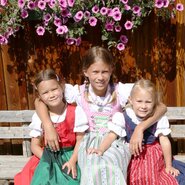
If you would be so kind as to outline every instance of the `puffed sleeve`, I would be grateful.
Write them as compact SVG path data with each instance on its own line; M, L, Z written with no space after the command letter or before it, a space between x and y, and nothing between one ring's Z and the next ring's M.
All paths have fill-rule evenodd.
M77 106L75 110L75 123L74 132L84 132L89 128L88 121L87 117L83 109L79 106Z
M42 135L43 133L43 131L41 127L41 121L36 113L34 113L32 117L32 121L29 126L30 130L31 130L29 134L31 137L37 137Z
M164 116L158 121L156 130L155 135L157 138L159 135L160 134L167 135L171 133L171 129L169 127L169 122L167 116Z
M74 86L70 84L65 84L65 93L64 91L65 98L68 103L74 103L75 101L75 94L73 88L74 90Z
M65 93L65 98L68 103L76 103L77 105L81 104L81 94L79 89L79 85L74 85L74 86L70 84L65 84L65 91L64 95Z
M128 98L130 95L131 90L134 84L132 83L126 83L124 84L120 82L118 84L117 91L120 102L121 105L124 106L125 106L126 102L127 104Z
M124 113L118 112L117 112L113 115L112 120L113 121L108 122L108 129L111 131L115 132L118 136L123 137L127 136L126 135L125 126L125 120L123 114Z

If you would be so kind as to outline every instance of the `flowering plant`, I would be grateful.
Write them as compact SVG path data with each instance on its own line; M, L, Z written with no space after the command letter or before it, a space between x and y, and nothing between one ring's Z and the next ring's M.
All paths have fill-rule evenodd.
M46 31L56 34L65 38L68 45L69 44L74 44L79 45L81 42L81 38L87 31L87 26L91 27L92 29L99 24L101 28L101 40L107 42L109 47L113 46L120 50L124 50L125 45L128 41L128 37L123 33L128 30L133 30L141 24L144 17L149 16L153 10L157 16L160 16L165 19L168 19L175 16L177 11L181 11L184 9L183 4L174 2L176 0L143 0L145 1L137 0L83 0L0 0L0 44L7 44L10 36L15 34L21 27L24 28L23 20L29 20L33 14L37 16L39 22L36 26L36 31L39 36L44 35Z

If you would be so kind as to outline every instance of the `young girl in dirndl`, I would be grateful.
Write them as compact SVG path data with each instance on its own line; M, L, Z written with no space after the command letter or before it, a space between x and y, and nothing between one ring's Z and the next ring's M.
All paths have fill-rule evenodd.
M171 143L168 136L171 131L169 127L169 122L166 116L163 116L152 126L145 130L143 140L143 148L142 152L138 155L132 155L132 157L128 169L128 177L127 179L128 185L155 185L185 185L185 164L179 161L172 159ZM141 121L150 117L153 113L158 103L159 98L154 84L149 80L141 79L135 83L132 89L131 94L129 98L129 105L126 109L124 113L124 117L122 116L123 121L126 129L127 137L127 141L129 142L131 136L136 126L140 124ZM115 117L121 119L120 113L116 113Z
M57 74L51 69L47 69L42 71L36 75L35 82L35 86L38 93L40 99L48 106L49 110L49 114L57 133L58 133L60 150L56 152L51 151L49 147L44 146L43 130L42 123L36 113L33 115L31 124L29 126L31 130L30 135L32 137L31 142L31 149L34 155L37 159L37 163L34 167L28 183L32 185L46 185L50 184L61 185L80 185L80 172L79 168L77 164L77 153L80 135L74 133L73 131L75 120L75 111L78 112L76 107L72 105L66 103L64 99L64 85ZM27 168L24 168L19 179L17 177L16 184L18 185L23 184L25 185L24 181L27 177L28 174L26 174L32 167L29 161L30 166L26 165Z

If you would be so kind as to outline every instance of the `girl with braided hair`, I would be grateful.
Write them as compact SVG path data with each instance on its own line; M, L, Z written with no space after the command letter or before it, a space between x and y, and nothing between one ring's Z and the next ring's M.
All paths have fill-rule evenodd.
M85 77L85 83L82 85L77 85L66 88L67 93L65 93L67 101L76 103L81 109L81 119L75 122L74 132L80 133L84 133L84 136L81 141L78 151L78 162L81 172L81 185L118 184L122 185L126 184L127 172L127 167L129 163L131 155L128 145L125 140L126 133L122 123L114 119L113 115L116 111L121 113L126 104L133 84L122 84L124 83L113 84L112 75L114 67L114 61L110 52L102 47L96 46L89 49L83 58L83 73ZM139 153L142 148L141 144L142 142L143 131L152 124L164 114L166 110L166 106L164 104L160 103L152 117L140 124L137 128L133 137L133 144L130 144L130 148L135 155ZM35 103L37 112L44 125L45 131L45 136L49 145L54 151L58 149L57 138L57 134L51 132L51 126L48 114L47 107L41 102L37 100Z

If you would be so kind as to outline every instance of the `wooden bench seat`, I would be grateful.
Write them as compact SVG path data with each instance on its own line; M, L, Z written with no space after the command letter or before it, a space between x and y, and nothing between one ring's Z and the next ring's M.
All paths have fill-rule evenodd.
M6 140L7 139L22 139L22 145L23 155L16 156L14 155L0 155L0 180L11 180L15 177L13 176L20 171L29 159L31 155L30 144L30 140L28 124L31 122L31 118L34 112L34 110L16 110L12 111L8 110L6 111L0 111L0 139ZM176 140L181 139L185 139L185 124L182 124L185 119L185 107L168 107L168 110L166 114L171 122L171 126L172 132L170 136L172 139ZM180 153L174 156L174 157L179 160L185 162L185 155ZM13 124L17 122L18 123L22 123L21 126L16 126ZM180 124L177 121L183 122ZM9 126L7 126L7 123L10 123Z
M6 140L9 139L13 140L20 139L22 140L22 155L0 155L0 177L1 183L6 184L5 180L13 180L14 176L20 171L29 159L31 155L30 142L29 130L28 126L31 121L32 116L34 112L34 110L24 110L12 111L8 110L6 111L0 111L0 126L1 124L0 133L0 139ZM15 123L20 123L18 127ZM10 126L7 126L8 122Z
M0 158L0 179L5 179L3 180L9 179L13 179L14 175L18 173L18 172L22 170L23 167L29 159L30 157L23 156L17 155L1 155Z

